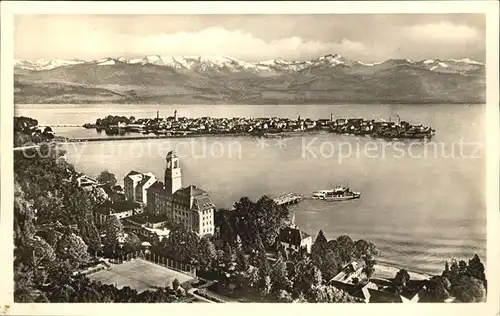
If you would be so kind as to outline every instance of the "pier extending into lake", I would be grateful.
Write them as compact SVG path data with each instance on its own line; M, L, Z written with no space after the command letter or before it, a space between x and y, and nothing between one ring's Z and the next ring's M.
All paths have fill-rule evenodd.
M285 205L296 204L302 201L303 197L300 195L290 192L289 193L285 193L278 196L274 198L273 199L274 202L279 205Z

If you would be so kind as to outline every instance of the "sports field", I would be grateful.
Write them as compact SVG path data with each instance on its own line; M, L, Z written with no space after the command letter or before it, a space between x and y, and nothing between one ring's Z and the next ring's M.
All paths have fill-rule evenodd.
M111 270L104 270L88 275L91 280L99 281L105 284L112 284L119 288L128 286L140 292L148 290L155 290L161 287L170 287L174 279L177 278L181 284L193 279L193 277L150 262L142 259L135 259L124 263L112 266Z

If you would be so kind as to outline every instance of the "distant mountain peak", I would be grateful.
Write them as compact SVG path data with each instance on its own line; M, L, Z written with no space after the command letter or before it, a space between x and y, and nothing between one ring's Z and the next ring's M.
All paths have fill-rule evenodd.
M142 65L151 65L162 66L193 71L213 71L236 72L246 71L256 73L293 73L310 68L320 68L327 72L330 67L334 69L338 66L349 67L353 66L362 67L373 67L382 64L386 67L392 65L412 65L416 67L423 67L431 71L450 72L456 71L460 72L477 69L485 65L469 58L443 60L432 58L416 61L401 58L397 59L389 59L383 62L371 63L365 63L361 61L352 61L336 53L332 53L309 60L295 60L273 59L254 62L244 62L228 56L165 56L158 53L137 58L129 59L122 56L118 57L108 57L96 60L86 61L79 59L58 59L15 60L14 67L34 71L48 70L60 67L71 66L87 63L102 66L111 66L119 64Z
M484 65L483 63L473 60L469 58L464 58L462 59L458 59L460 60L454 59L447 59L450 61L461 63L463 63L475 65Z
M318 58L318 60L323 61L324 61L336 64L344 64L348 61L345 58L338 54L329 54Z

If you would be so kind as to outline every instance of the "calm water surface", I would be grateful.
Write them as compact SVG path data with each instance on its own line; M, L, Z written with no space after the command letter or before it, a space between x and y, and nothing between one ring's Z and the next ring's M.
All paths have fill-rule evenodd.
M358 105L214 106L88 105L16 105L16 114L37 118L40 125L83 124L108 115L120 115L140 117L154 117L158 108L161 116L171 116L176 108L179 116L196 117L204 116L223 117L263 117L268 116L313 118L346 117L381 118L397 120L397 114L404 120L417 124L430 125L438 131L432 143L409 141L399 143L376 140L367 137L321 134L294 136L279 142L275 139L267 139L264 144L251 137L226 137L108 141L67 145L67 159L79 170L94 176L106 168L121 180L131 170L150 171L163 181L165 154L173 148L180 153L184 185L195 184L207 190L219 207L228 207L243 195L255 199L265 194L274 195L290 191L308 196L312 191L346 183L354 190L362 192L362 199L337 203L307 200L291 208L296 217L296 223L304 230L315 236L321 228L330 239L345 233L355 239L361 238L374 242L381 251L380 261L403 265L410 269L440 273L447 258L471 258L476 252L486 262L486 229L484 135L485 105ZM103 137L94 131L77 128L53 128L58 135L72 137Z

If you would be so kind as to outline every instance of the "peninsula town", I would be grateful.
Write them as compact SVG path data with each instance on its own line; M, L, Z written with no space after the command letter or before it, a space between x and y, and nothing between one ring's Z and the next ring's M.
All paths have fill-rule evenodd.
M338 134L363 135L388 139L431 139L435 132L433 128L421 125L413 125L400 119L397 115L397 122L392 120L392 116L387 120L380 120L357 118L335 118L332 113L329 118L323 118L313 119L299 116L295 119L276 117L246 118L242 117L226 118L203 117L197 118L177 117L177 110L174 110L173 116L161 117L158 110L155 118L140 118L110 115L106 117L97 119L95 123L88 123L82 126L90 129L94 128L99 132L103 131L108 135L124 135L132 133L140 133L144 135L154 135L158 137L173 137L186 136L191 137L199 135L234 135L273 136L283 136L296 133L324 131ZM96 138L101 140L104 138Z

